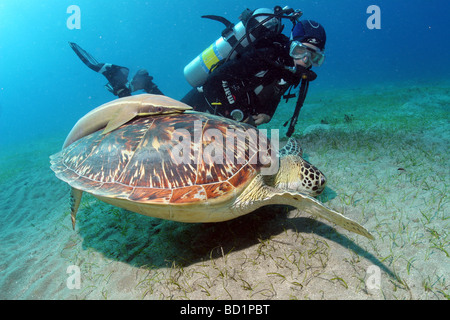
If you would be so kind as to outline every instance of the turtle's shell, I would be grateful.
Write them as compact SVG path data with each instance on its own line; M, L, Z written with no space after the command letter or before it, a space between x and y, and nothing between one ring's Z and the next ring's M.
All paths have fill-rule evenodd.
M190 113L143 117L135 119L107 134L103 135L101 130L93 133L75 142L52 157L52 169L60 179L77 189L105 198L122 199L147 204L192 204L208 201L225 201L245 188L259 171L262 166L256 139L244 139L258 131L251 126L205 113L190 112Z

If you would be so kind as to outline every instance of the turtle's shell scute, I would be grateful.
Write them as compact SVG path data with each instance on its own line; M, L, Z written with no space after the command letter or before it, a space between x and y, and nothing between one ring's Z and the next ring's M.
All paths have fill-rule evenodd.
M248 125L207 114L193 112L189 113L138 118L105 135L100 130L75 142L52 157L52 168L58 177L75 188L103 197L125 199L136 202L162 204L186 204L214 200L222 201L232 196L233 192L246 186L258 172L261 166L258 159L257 141L251 139L245 140L244 135L254 129ZM179 153L181 145L188 146L189 154ZM231 148L227 140L235 142ZM236 143L236 141L247 141L244 143Z

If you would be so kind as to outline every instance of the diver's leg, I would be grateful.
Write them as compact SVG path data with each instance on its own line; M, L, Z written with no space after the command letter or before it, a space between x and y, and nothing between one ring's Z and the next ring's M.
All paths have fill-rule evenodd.
M99 72L105 76L109 82L106 86L108 90L119 97L131 96L131 91L128 85L128 79L127 79L129 72L128 68L110 64L104 64L104 65Z
M104 64L103 63L99 63L95 58L75 43L71 42L69 42L70 47L71 47L83 63L91 69L95 71L95 72L99 72Z
M131 91L134 92L139 90L143 90L147 93L151 94L164 95L163 93L153 81L153 77L149 75L147 70L143 69L140 69L135 75L132 80L130 84Z
M70 47L71 47L83 63L91 69L105 76L109 82L106 86L107 89L115 95L122 97L131 95L131 91L128 86L128 82L127 78L129 73L129 69L128 68L115 65L107 63L100 63L90 54L75 43L69 42Z

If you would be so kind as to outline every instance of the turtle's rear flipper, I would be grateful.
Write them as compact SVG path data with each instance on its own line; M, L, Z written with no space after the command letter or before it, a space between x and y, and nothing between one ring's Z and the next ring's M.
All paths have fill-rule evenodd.
M76 215L81 201L83 191L76 189L72 187L71 190L70 200L71 208L71 217L73 229L75 230L76 219Z

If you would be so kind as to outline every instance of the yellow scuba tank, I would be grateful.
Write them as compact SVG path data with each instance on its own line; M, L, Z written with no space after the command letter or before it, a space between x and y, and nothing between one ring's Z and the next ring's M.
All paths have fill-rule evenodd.
M217 64L219 62L224 59L232 59L253 41L262 36L266 32L273 32L280 33L283 27L281 19L275 15L279 11L286 10L276 6L274 9L262 8L256 10L252 13L248 13L247 19L243 19L238 24L234 25L224 18L215 16L202 16L208 18L222 22L228 26L222 33L222 36L218 39L187 65L184 67L184 74L186 79L192 87L197 87L203 85L208 75ZM265 28L258 28L261 24Z

